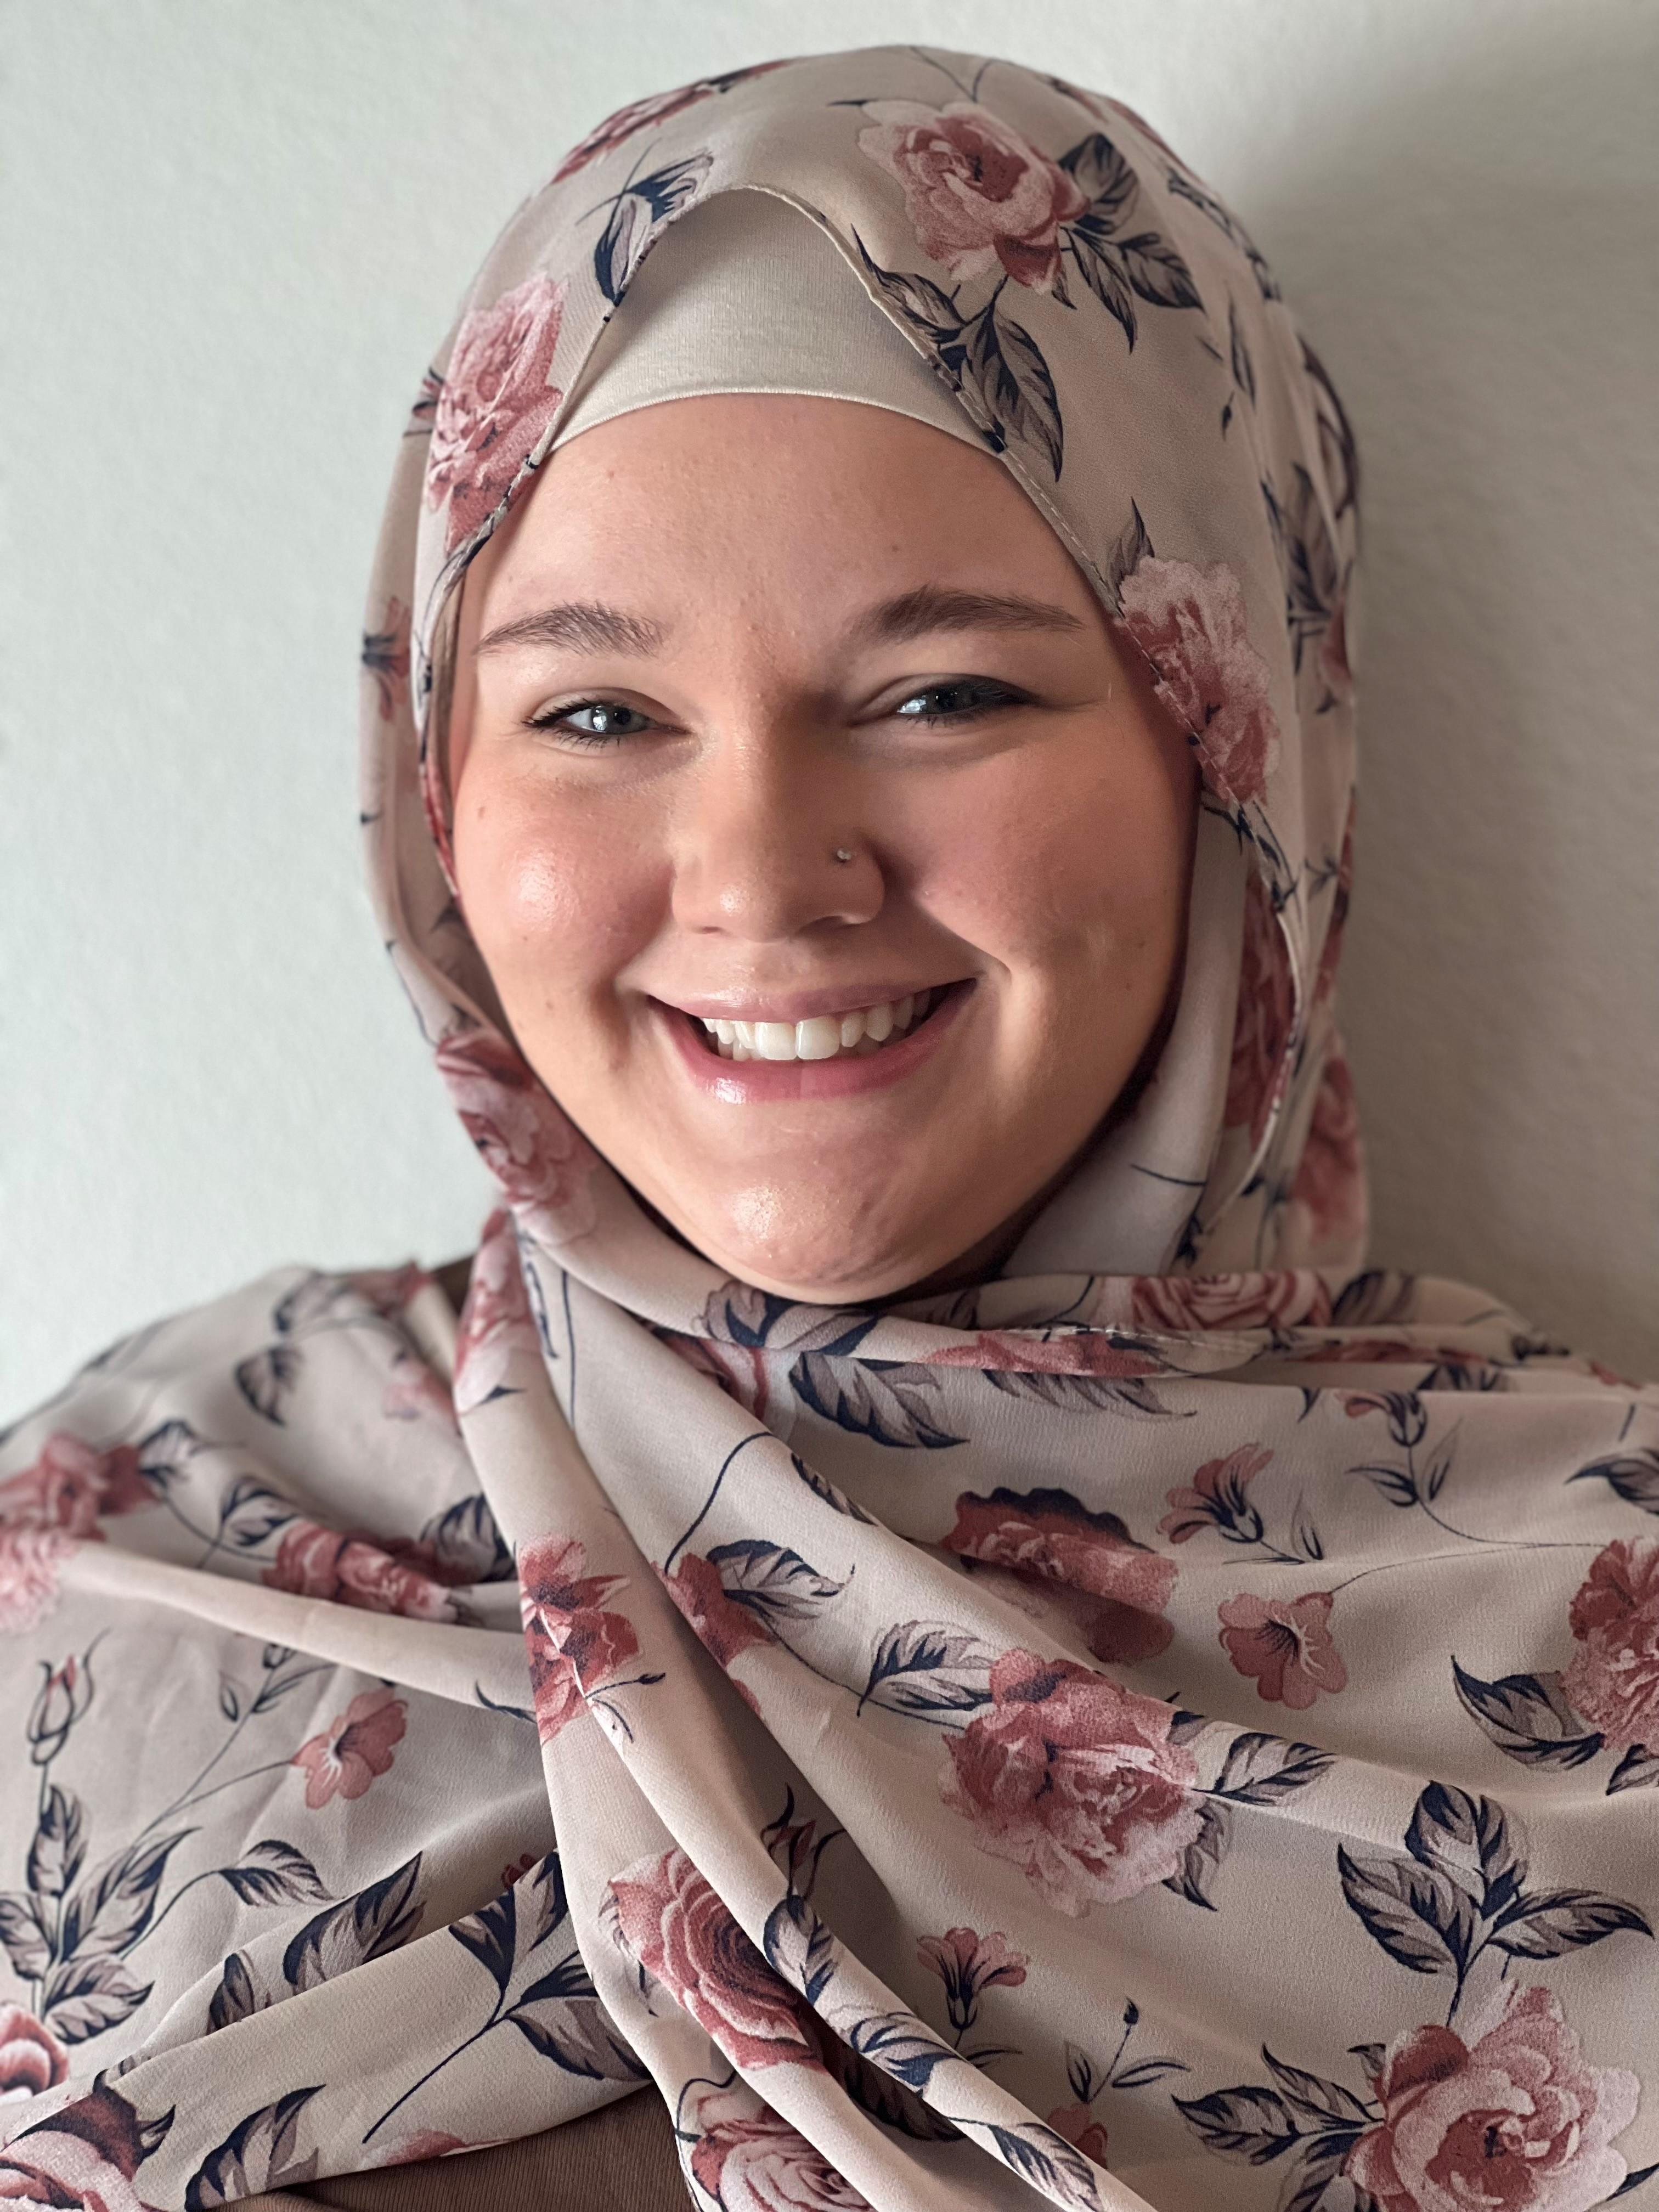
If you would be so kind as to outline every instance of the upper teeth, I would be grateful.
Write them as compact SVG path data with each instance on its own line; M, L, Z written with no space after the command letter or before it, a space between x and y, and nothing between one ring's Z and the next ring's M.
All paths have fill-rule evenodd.
M750 1022L700 1018L721 1056L738 1060L757 1059L777 1061L826 1060L844 1053L865 1054L875 1051L891 1036L903 1032L928 1011L933 994L930 989L919 994L839 1014L823 1015L794 1024L770 1021Z

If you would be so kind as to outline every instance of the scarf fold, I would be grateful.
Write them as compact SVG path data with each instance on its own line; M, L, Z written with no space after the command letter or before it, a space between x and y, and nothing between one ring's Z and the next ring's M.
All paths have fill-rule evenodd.
M1365 1267L1358 1122L1333 1012L1351 869L1356 457L1340 401L1243 225L1143 122L1116 103L1006 62L893 47L709 77L610 118L512 218L423 386L398 455L365 635L363 820L384 935L458 1110L499 1184L459 1333L422 1272L283 1273L125 1340L0 1440L0 2197L102 2212L190 2207L530 2133L640 2088L667 2104L693 2203L730 2212L1066 2206L1075 2212L1579 2212L1659 2180L1651 1812L1659 1747L1659 1395L1572 1358L1481 1292ZM1205 787L1182 998L1157 1071L1133 1109L1079 1165L994 1279L877 1313L790 1303L732 1279L660 1231L519 1054L453 902L438 739L459 579L586 405L599 421L639 271L672 304L676 222L748 191L786 204L848 299L926 367L918 412L946 401L1056 528L1193 743Z

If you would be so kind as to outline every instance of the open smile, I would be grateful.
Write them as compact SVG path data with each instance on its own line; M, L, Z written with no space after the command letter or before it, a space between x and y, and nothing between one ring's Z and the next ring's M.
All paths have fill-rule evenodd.
M840 1011L816 1013L794 1022L696 1012L656 1002L688 1066L702 1088L740 1103L848 1095L884 1087L910 1073L931 1055L975 988L969 979Z

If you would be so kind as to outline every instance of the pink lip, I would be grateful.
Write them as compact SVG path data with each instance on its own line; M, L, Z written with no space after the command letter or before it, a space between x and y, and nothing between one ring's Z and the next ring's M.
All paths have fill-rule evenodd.
M915 996L926 989L945 989L949 984L929 981L820 987L808 990L777 993L763 998L736 993L660 1003L691 1016L710 1019L798 1023L823 1015L855 1011Z
M903 1038L868 1056L852 1055L818 1061L733 1061L720 1058L701 1042L703 1033L688 1013L659 1004L655 1011L672 1033L684 1064L702 1091L726 1103L741 1104L849 1097L883 1089L904 1079L931 1056L974 990L970 981L950 986L926 1019ZM842 1008L849 1003L843 998L833 1002Z

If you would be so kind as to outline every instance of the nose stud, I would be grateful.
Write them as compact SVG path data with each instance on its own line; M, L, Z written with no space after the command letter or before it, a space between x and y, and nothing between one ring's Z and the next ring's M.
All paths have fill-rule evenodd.
M834 852L834 860L838 863L844 864L850 863L854 856L850 849L838 847Z

